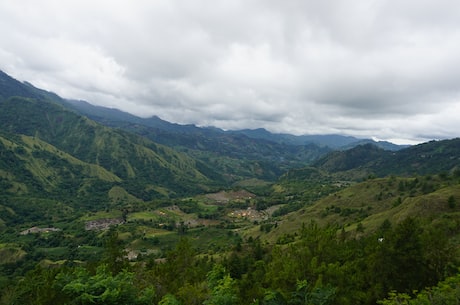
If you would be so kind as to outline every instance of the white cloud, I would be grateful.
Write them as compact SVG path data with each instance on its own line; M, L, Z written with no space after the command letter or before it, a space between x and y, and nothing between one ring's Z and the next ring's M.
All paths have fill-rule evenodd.
M13 76L67 97L85 99L96 104L114 107L140 115L156 115L175 122L217 126L224 128L266 128L276 132L311 133L339 133L400 141L416 141L457 136L460 127L453 113L458 113L460 101L460 4L454 1L385 1L381 0L345 2L337 1L266 1L254 0L180 1L170 0L108 1L7 0L0 2L0 68Z

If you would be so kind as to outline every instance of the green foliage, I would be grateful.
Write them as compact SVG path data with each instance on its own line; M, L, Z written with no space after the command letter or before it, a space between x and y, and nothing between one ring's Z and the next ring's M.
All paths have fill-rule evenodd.
M129 303L134 304L133 300L136 300L136 292L133 286L128 284L133 282L134 274L126 271L122 271L113 276L109 269L106 265L100 265L97 269L95 275L90 275L86 269L78 268L70 274L59 274L56 279L56 284L68 298L70 300L69 304L112 304Z
M448 204L449 208L454 209L456 206L456 201L454 196L452 195L450 196L449 196L448 200Z
M385 151L370 144L358 146L349 150L333 152L321 158L313 164L317 167L334 174L339 177L346 177L350 179L357 180L366 178L369 174L381 177L392 175L408 176L434 174L451 172L456 170L458 166L458 160L460 137L455 139L440 141L433 141L409 147L395 152ZM424 188L427 193L431 190L431 185L427 182Z
M337 233L338 227L332 226L322 227L312 221L295 234L294 241L285 245L267 246L254 239L243 242L239 249L235 247L228 257L220 255L217 261L196 252L188 238L182 238L173 250L168 252L164 261L157 263L153 260L143 264L121 264L124 246L114 232L107 233L106 254L101 261L83 266L69 264L47 269L37 268L26 274L21 284L8 294L8 304L116 304L122 303L139 304L227 304L246 304L249 299L263 304L373 304L393 291L398 291L397 300L411 298L414 290L420 291L441 281L448 275L458 273L458 249L453 248L448 238L440 238L443 228L427 227L414 218L409 218L399 224L391 225L389 221L383 221L378 232L355 239ZM443 292L458 290L458 276L456 282L448 281L449 285L440 286ZM437 288L429 290L430 297L442 297Z
M333 300L335 292L335 289L329 287L325 288L321 287L311 289L306 280L302 280L297 282L296 287L296 291L292 293L288 304L297 305L324 305L331 304Z
M299 201L297 202L292 202L285 205L284 205L273 212L272 216L275 217L279 217L298 210L302 208L305 204Z
M433 305L455 305L460 303L460 273L455 276L449 277L434 287L425 289L419 292L415 292L414 297L406 293L398 293L394 291L390 292L386 299L378 301L378 304L387 305L424 305L428 304Z
M160 301L158 304L159 305L181 305L182 303L178 300L177 299L174 295L170 294L166 294Z
M235 280L231 278L229 274L226 271L222 265L216 264L211 271L207 274L207 280L209 287L211 291L211 295L209 299L204 302L205 305L232 305L238 303L238 292Z
M106 265L106 268L111 271L112 274L116 274L127 267L126 254L124 250L121 242L116 231L112 229L108 232L105 243L105 250L102 262L103 261Z
M26 135L31 138L32 147L23 147L24 143L17 143L2 153L7 161L0 169L19 172L21 163L31 173L30 185L39 185L46 190L63 183L62 188L76 192L83 183L82 180L89 175L104 181L118 182L132 194L145 200L165 196L154 190L151 185L167 189L170 195L181 196L195 193L215 183L199 170L196 161L188 156L129 133L104 127L48 101L27 99L19 97L14 97L0 103L0 129L10 134ZM218 176L208 168L206 172L214 178ZM9 135L7 139L14 140Z
M380 282L387 290L410 291L422 288L421 279L424 279L424 284L430 284L429 271L426 267L426 263L424 259L421 239L421 235L423 231L419 223L413 218L407 218L394 229L391 234L386 234L384 240L377 249L376 255L374 259L374 272L380 274Z

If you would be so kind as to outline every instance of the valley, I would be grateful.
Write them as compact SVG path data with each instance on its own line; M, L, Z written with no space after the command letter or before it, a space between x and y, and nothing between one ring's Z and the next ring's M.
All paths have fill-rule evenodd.
M54 94L17 81L0 72L0 304L400 304L401 298L411 299L412 304L422 304L427 295L439 298L439 304L457 304L460 287L460 139L433 141L409 147L336 135L314 136L290 136L259 130L230 131L169 123L156 117L141 119L114 109L93 106L85 102L65 100Z

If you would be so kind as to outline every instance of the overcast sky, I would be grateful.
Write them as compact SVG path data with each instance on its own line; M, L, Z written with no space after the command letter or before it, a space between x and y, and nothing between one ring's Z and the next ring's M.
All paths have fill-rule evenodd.
M118 108L144 117L156 115L168 121L218 127L226 129L265 128L271 131L298 134L341 134L407 143L460 136L460 0L321 1L293 0L139 0L133 1L63 0L0 0L0 69L22 81L28 81L38 87L53 91L66 98L83 99L94 104Z

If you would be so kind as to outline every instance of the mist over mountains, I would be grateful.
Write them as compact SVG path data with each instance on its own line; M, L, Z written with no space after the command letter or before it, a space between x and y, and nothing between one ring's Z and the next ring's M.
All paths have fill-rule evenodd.
M226 131L211 127L202 128L192 125L181 125L168 122L156 117L142 118L114 109L96 106L84 101L62 99L54 93L39 89L26 82L22 83L1 72L0 79L1 114L0 118L4 149L8 150L11 158L24 165L43 190L59 189L63 174L49 173L47 177L33 171L33 164L42 162L52 165L44 156L55 158L56 172L59 162L67 163L65 169L72 178L74 191L82 193L82 185L89 183L80 170L76 175L73 162L68 158L74 158L88 168L82 172L93 173L106 170L112 177L109 184L97 174L89 180L105 184L107 189L117 184L136 197L146 200L158 197L208 191L214 188L227 187L242 180L255 178L275 182L285 171L312 165L332 173L341 172L352 176L399 174L423 174L432 171L448 171L454 169L458 160L456 156L457 140L428 143L411 147L401 146L390 143L337 135L313 135L297 136L285 134L273 134L264 129ZM34 151L33 147L40 147L41 153ZM440 158L448 160L440 163ZM428 165L420 161L429 161Z
M2 96L6 97L11 96L21 96L35 98L46 98L55 102L61 103L96 121L110 125L114 125L124 123L138 124L168 132L175 132L187 134L202 134L210 136L215 136L221 134L233 134L237 135L242 134L254 139L263 139L282 144L302 145L311 144L315 144L321 146L326 146L333 149L349 148L364 143L371 142L382 148L390 150L397 150L408 146L398 145L384 141L376 141L369 139L360 139L352 136L330 135L308 135L298 136L287 134L274 134L262 128L257 129L231 130L225 131L221 129L212 127L202 128L192 125L183 125L167 122L156 116L148 118L141 118L116 109L98 106L93 105L85 101L63 99L53 93L38 89L28 82L20 83L0 70L0 75L2 79Z
M320 291L328 292L328 305L334 300L351 300L350 304L373 304L392 290L412 291L433 285L456 273L459 227L460 139L433 141L407 147L390 143L337 135L299 136L271 133L264 129L246 130L228 130L170 123L157 117L141 118L118 110L96 106L84 101L68 100L0 73L0 259L0 291L8 291L6 295L32 303L31 296L42 290L48 303L62 303L82 295L80 290L70 293L59 282L73 276L80 283L80 276L108 279L129 273L155 282L148 287L135 281L122 279L118 284L140 293L126 297L140 304L154 304L175 294L186 304L189 297L181 294L192 286L205 288L197 305L212 297L208 275L221 266L236 288L231 295L236 301L246 294L263 301L271 291L285 291L279 300L296 300L299 291L294 288L299 279L311 273L316 283L325 282ZM408 264L400 262L407 258L417 262L417 272L409 268L406 273L389 273L383 278L370 271L384 259L402 270ZM257 287L268 285L263 292L253 292L245 279L259 274ZM196 269L197 273L184 279L177 272L179 261L188 262L182 270ZM286 273L285 285L277 281L278 275L260 270L276 270L275 265ZM400 251L400 247L417 247L418 253ZM377 240L384 240L390 248L384 252ZM49 278L53 285L27 283L45 283L49 272L57 273ZM10 300L1 297L0 304L11 304ZM147 296L138 296L148 290L156 292ZM350 268L356 276L349 280Z

